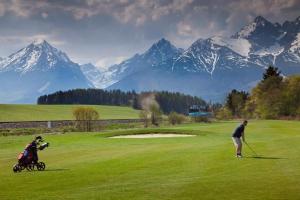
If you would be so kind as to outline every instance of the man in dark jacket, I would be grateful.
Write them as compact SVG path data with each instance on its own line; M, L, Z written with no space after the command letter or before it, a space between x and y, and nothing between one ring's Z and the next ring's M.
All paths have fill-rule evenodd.
M232 139L234 144L236 148L236 157L241 158L242 158L242 142L243 141L245 144L245 137L244 130L247 125L247 120L244 120L243 123L238 126L235 130L232 135ZM241 140L241 136L242 137L242 141Z

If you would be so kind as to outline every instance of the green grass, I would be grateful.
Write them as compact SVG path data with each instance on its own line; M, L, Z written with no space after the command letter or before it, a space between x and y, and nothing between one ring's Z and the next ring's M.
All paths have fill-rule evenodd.
M244 154L247 158L239 159L235 158L231 135L232 130L236 127L237 122L223 122L207 124L189 124L159 129L123 130L89 134L85 133L78 133L55 135L43 135L52 145L40 153L40 159L47 164L47 170L42 172L26 172L14 174L11 169L16 160L16 156L30 140L34 136L16 136L0 137L0 200L13 199L90 199L113 200L157 200L178 199L182 200L217 199L245 200L260 199L266 200L273 199L300 199L300 122L290 121L250 121L246 131L246 139L262 158L254 158L248 148L244 146ZM169 132L179 132L197 134L196 137L183 138L137 139L112 139L107 136L136 133L148 133Z
M73 119L72 113L73 109L79 106L86 106L82 105L16 105L0 104L0 121L33 121L56 120L69 120ZM95 108L99 113L101 119L129 119L138 118L139 111L133 109L129 107L111 106L95 105L86 105L87 106Z

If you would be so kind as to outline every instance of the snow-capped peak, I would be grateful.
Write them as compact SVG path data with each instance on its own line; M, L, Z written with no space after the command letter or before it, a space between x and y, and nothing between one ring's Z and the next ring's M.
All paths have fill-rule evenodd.
M216 37L212 37L211 39L213 43L218 45L220 46L224 46L245 57L248 57L251 47L251 43L247 40L242 38L236 39L230 38L226 38L219 36L214 36Z
M233 36L233 38L239 39L240 38L248 38L253 31L254 33L254 31L256 28L257 24L254 22L250 24L241 29L240 31Z
M28 46L25 48L31 48L29 47L33 46L33 49L37 49L46 53L55 55L59 59L61 59L65 61L65 62L69 62L70 60L67 55L63 52L59 50L51 45L45 40L36 40Z
M201 44L207 40L200 38L196 40L192 45L193 47L193 45L196 46L200 44Z
M47 41L43 40L36 40L30 44L26 47L13 54L1 61L0 65L1 67L1 71L7 71L11 70L18 71L24 73L38 69L43 71L50 69L60 62L66 63L71 62L67 55L63 52L50 45Z
M149 60L153 60L151 62L155 63L167 60L167 59L171 58L175 55L179 54L181 51L173 45L167 40L163 38L157 42L152 45L142 56L145 59L151 61Z
M42 39L38 38L40 39L35 39L32 43L32 44L37 45L47 44L46 43L48 42L46 40Z
M249 24L244 27L238 32L234 35L233 34L232 38L243 38L247 39L256 31L260 28L267 29L269 29L269 27L276 28L274 27L279 28L267 20L263 17L261 16L257 16L253 21L253 22Z
M154 43L159 46L166 45L171 45L170 41L169 41L164 38L160 39L158 42Z
M163 51L169 51L169 50L177 52L178 50L175 46L171 44L172 43L164 38L161 39L157 42L153 44L147 52L144 53L146 54L153 51L161 51L163 53L164 53Z
M258 16L254 19L254 23L259 24L263 26L267 23L271 23L263 17L262 16Z

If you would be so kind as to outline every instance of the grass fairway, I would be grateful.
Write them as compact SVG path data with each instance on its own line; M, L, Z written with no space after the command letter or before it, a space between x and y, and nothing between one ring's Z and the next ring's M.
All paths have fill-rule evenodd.
M69 120L73 119L72 113L73 109L79 106L86 106L84 105L18 105L0 104L0 121L34 121L57 120ZM95 105L87 105L88 107L92 107L96 109L100 115L100 119L129 119L138 118L139 111L133 109L129 107L111 106Z
M91 134L79 133L44 136L52 145L40 154L40 159L47 164L47 170L42 172L24 172L13 174L11 167L16 161L16 156L32 138L32 136L20 136L0 137L0 200L13 199L75 199L130 200L140 199L155 200L178 199L183 200L220 199L261 199L265 200L274 199L300 199L300 122L284 121L250 121L246 131L246 137L249 142L262 158L253 158L251 153L245 145L244 150L245 159L235 159L233 146L230 136L237 123L231 122L204 124L193 124L170 127L174 132L179 131L199 134L195 137L178 138L132 139L111 139L106 136L120 134L127 134L132 131L121 132L123 131Z

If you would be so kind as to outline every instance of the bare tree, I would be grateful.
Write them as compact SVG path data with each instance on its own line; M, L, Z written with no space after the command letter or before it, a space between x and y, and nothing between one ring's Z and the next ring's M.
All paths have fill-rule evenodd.
M156 103L152 103L154 104L151 104L149 109L151 114L151 124L156 125L154 126L159 126L160 122L161 124L162 118L162 113L160 109L158 104Z
M92 120L98 120L99 118L99 114L94 108L86 107L78 107L73 110L73 116L75 117L76 121L76 126L79 130L84 131L91 131L92 129L91 125Z
M150 114L149 112L145 110L141 110L140 114L139 115L140 119L142 119L144 124L144 126L146 129L149 125L150 121L149 113Z

